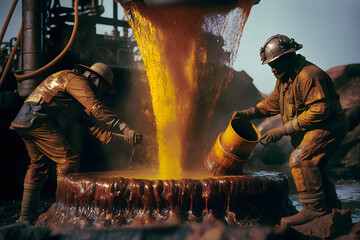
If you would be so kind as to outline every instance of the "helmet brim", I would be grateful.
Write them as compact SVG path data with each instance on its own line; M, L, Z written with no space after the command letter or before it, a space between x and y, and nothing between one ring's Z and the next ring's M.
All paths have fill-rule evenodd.
M108 82L102 77L101 76L100 74L89 67L82 64L78 64L77 63L76 68L80 70L82 69L83 70L87 70L96 74L103 80L107 83L110 88L108 91L110 94L115 94L116 92L116 90L114 86Z
M273 57L273 58L265 60L266 61L262 62L262 65L268 64L269 63L288 53L294 52L297 51L293 48L291 49L290 49L281 53L276 56Z

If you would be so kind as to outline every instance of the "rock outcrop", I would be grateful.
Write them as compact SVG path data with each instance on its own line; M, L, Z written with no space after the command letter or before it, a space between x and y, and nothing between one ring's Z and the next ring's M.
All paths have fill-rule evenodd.
M360 179L359 173L360 169L360 111L360 64L353 64L349 65L340 66L329 69L327 72L333 80L337 91L340 96L340 100L343 107L349 120L349 129L346 137L334 156L329 163L331 171L333 174L339 177L348 177L358 179Z
M351 215L349 210L342 210L334 209L331 213L321 217L317 218L312 221L305 224L293 227L298 233L304 236L304 239L334 239L340 236L347 234L351 231L352 222L351 221Z

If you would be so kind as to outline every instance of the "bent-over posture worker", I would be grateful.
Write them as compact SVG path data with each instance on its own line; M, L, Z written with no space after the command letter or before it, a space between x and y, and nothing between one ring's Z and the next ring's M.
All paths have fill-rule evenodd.
M323 215L333 208L341 208L341 204L337 196L334 186L325 174L325 168L329 159L346 135L348 127L348 121L341 106L332 81L328 74L315 65L305 59L305 57L294 52L302 48L302 45L284 35L277 34L269 38L260 50L262 64L268 64L277 79L275 88L269 96L254 107L246 110L234 112L233 117L238 117L249 120L258 119L280 114L284 126L270 130L264 134L262 138L269 142L279 141L285 134L291 136L291 143L295 149L290 156L289 164L299 197L299 202L303 204L302 211L292 216L281 218L281 227L303 224Z
M113 138L112 131L120 133L127 142L132 145L139 143L142 136L133 130L99 100L105 93L114 93L113 80L113 72L106 64L96 63L89 67L78 64L74 70L65 70L54 73L37 86L25 101L17 116L13 121L10 128L15 130L21 137L25 143L31 161L25 177L21 214L19 221L33 223L37 218L37 207L42 186L48 175L47 157L56 163L57 173L57 182L62 181L67 174L77 172L79 168L79 155L69 144L63 132L67 125L75 120L79 120L89 128L91 134L105 144L109 143Z

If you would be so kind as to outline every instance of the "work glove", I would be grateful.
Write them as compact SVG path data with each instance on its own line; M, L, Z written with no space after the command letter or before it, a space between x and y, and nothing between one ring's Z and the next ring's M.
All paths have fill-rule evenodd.
M114 133L111 135L118 137L118 138L122 138L131 145L135 145L136 144L141 143L142 137L143 137L141 134L137 133L128 126L125 122L121 122L120 119L116 118L115 118L110 121L106 123L109 127L116 128L117 128L124 134L118 134Z
M262 139L264 139L268 142L275 142L279 140L285 135L289 135L294 133L300 130L300 129L297 118L294 119L288 122L281 127L269 130L262 136Z
M126 126L124 130L124 140L129 143L129 144L133 146L137 144L141 143L142 138L143 136L141 134L137 133L128 126Z
M245 110L239 111L234 111L232 118L238 118L242 119L249 120L260 118L261 118L261 114L259 110L255 107L251 107L251 108Z

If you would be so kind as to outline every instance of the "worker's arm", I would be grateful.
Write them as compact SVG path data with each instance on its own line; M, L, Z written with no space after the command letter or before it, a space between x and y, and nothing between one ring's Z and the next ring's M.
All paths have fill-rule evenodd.
M267 98L257 104L256 107L263 117L267 117L279 114L280 113L279 98L279 94L280 84L279 80L278 80L274 89Z
M84 106L86 112L98 122L107 130L114 131L119 131L124 134L126 141L133 145L137 143L136 140L137 139L135 131L130 128L125 122L121 121L119 117L115 113L105 106L104 106L102 102L97 99L89 84L88 80L81 76L77 76L68 83L66 87L66 91L71 95L79 102Z
M313 78L301 81L299 87L300 93L304 100L305 109L298 117L299 126L302 130L306 130L318 127L321 124L328 119L330 114L329 99L328 99L326 86L321 83L325 80L321 78Z
M269 130L270 131L266 132L262 138L269 142L274 142L279 140L285 135L290 135L295 133L301 130L307 130L315 128L325 121L329 118L329 101L327 97L327 89L320 83L325 79L321 78L309 78L301 80L298 90L299 97L304 99L305 110L298 116L286 123L281 127Z
M89 118L89 116L84 113L77 119L77 121L81 126L86 127L89 129L89 133L95 137L97 139L104 144L107 144L113 139L112 132L105 129L99 126L92 122Z
M265 117L265 115L260 112L257 108L258 107L252 107L250 108L245 110L239 111L234 111L232 118L239 118L247 120L260 119Z
M300 130L300 129L297 117L294 119L293 119L282 126L277 128L272 129L266 132L262 137L262 139L264 139L268 142L275 142L279 140L285 135L290 135Z
M264 100L262 101L256 106L259 110L262 113L266 116L272 116L280 113L279 99L280 89L280 84L279 79L276 84L275 88L271 94ZM300 130L297 117L282 126L281 127L272 129L266 132L262 137L264 139L268 142L275 142L279 140L285 135L290 135L295 132Z
M260 102L254 107L252 107L248 109L240 111L235 111L232 116L232 118L239 118L249 120L257 119L261 119L266 117L275 115L279 113L280 113L280 111L278 99L279 94L278 91L279 87L278 82L277 82L276 86L272 93L264 100Z

